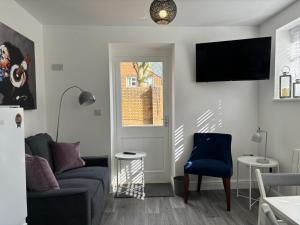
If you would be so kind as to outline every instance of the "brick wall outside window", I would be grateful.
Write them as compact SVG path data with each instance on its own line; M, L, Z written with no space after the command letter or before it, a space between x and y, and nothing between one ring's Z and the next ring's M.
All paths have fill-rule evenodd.
M127 77L138 76L132 66L131 62L127 63L121 63L121 83L122 113L122 126L131 126L154 125L159 126L163 125L163 91L162 80L159 76L153 75L152 77L153 81L151 86L144 84L141 86L137 85L136 87L128 87L127 82Z

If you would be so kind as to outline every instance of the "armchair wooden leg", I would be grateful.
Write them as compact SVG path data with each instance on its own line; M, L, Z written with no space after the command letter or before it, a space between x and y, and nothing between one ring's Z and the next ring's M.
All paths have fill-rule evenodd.
M198 175L198 179L197 188L197 192L200 192L200 190L202 179L202 175Z
M188 174L184 174L184 201L187 205L188 201L189 189L189 176Z
M231 205L230 200L231 202L231 197L230 178L223 178L223 182L224 188L226 195L227 207L227 211L230 211Z

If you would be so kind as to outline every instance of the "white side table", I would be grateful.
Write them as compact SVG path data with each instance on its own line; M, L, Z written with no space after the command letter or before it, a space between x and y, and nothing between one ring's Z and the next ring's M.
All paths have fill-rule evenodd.
M117 185L116 196L118 197L121 192L119 191L122 190L122 185L120 185L119 180L119 176L122 169L122 161L130 161L139 160L140 162L140 175L142 179L142 193L138 193L143 196L140 197L143 198L144 198L145 195L144 192L145 181L144 176L144 160L146 156L146 153L144 152L132 152L137 154L125 154L122 152L115 154L115 157L117 161ZM131 191L135 193L137 193L140 191L133 188ZM127 172L125 169L125 173ZM127 184L128 186L129 188L129 184ZM126 176L127 178L127 173Z
M252 169L255 168L269 168L269 169L273 168L277 168L277 172L279 172L279 164L276 160L268 158L270 163L264 164L256 162L257 159L263 157L253 156L239 156L237 160L237 197L244 197L249 198L249 210L251 210L252 206L260 199L256 199L252 198ZM239 164L243 164L248 167L249 167L249 196L246 196L239 194Z

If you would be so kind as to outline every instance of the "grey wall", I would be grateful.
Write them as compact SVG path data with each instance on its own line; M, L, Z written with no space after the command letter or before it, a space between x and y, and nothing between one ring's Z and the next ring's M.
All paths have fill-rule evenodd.
M175 166L175 174L183 174L183 166L192 149L192 134L200 130L206 124L212 132L212 126L216 127L215 132L225 132L233 134L233 149L234 162L236 157L244 153L256 153L257 146L249 140L257 125L257 113L258 89L257 82L235 82L195 83L195 43L255 37L259 34L257 28L250 27L110 27L58 26L44 26L45 61L46 75L47 128L51 135L55 135L56 119L59 97L60 93L67 87L76 84L95 93L97 100L96 104L82 109L76 102L78 92L75 90L66 96L62 115L61 140L68 141L75 141L80 140L82 144L82 155L94 155L109 154L111 145L110 140L110 125L109 54L108 49L109 43L124 43L128 42L137 43L145 42L154 43L175 43L174 70L174 122L173 126L175 130L182 126L184 131L183 152ZM197 127L197 118L201 117L207 111L214 113L212 117L199 127ZM53 63L64 63L64 72L54 72L50 70ZM93 111L99 107L102 111L102 117L93 117ZM177 147L173 145L173 151Z
M281 171L290 172L292 167L291 163L292 161L292 150L297 147L300 148L300 101L291 102L277 101L272 101L274 97L274 92L275 54L274 56L275 48L275 33L276 29L300 17L300 2L298 1L281 13L261 25L260 30L260 34L263 36L273 36L272 54L271 79L267 81L259 81L259 123L262 128L268 130L269 134L269 156L273 157L279 160L281 168Z
M43 28L41 24L31 15L21 7L14 1L8 0L1 0L1 7L2 11L0 14L0 21L23 35L35 42L35 52L36 76L37 110L31 110L25 111L25 132L26 136L32 135L46 130L46 123L45 116L46 118L45 103L45 78L44 63Z

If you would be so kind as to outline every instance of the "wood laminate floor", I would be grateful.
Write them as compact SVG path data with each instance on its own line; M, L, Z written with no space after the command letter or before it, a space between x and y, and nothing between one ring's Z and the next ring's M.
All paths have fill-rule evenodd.
M248 203L247 199L241 198L237 199L235 191L232 191L232 199L231 212L226 211L225 191L218 190L216 191L211 191L191 192L188 205L184 204L183 199L179 197L169 197L147 198L144 200L140 200L128 198L117 199L111 198L109 200L102 220L101 225L257 225L257 214L258 208L257 203L251 211L248 210Z

